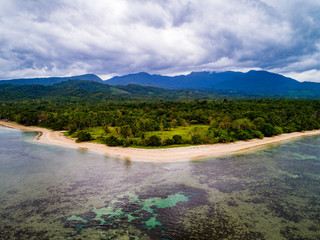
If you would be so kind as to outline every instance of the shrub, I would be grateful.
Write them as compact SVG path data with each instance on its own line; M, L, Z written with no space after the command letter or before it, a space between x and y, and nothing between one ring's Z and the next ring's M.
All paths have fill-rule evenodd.
M262 126L261 132L265 135L263 136L270 137L276 134L276 130L275 130L274 126L273 126L269 123L264 123Z
M235 135L238 140L243 140L252 139L253 137L253 136L250 131L244 130L237 130L239 131L235 131Z
M118 146L122 145L122 141L115 137L115 136L112 135L106 138L106 145L111 146Z
M281 127L277 126L275 126L275 135L278 135L283 133L283 129Z
M174 140L170 138L169 138L164 141L164 145L173 145L174 144Z
M182 144L183 143L183 139L181 135L175 135L171 138L173 139L173 144Z
M139 139L136 141L136 145L139 146L146 146L146 142L145 139Z
M71 135L76 132L76 128L72 126L70 126L68 132L69 135Z
M159 146L161 145L161 141L160 137L156 135L153 135L149 137L146 141L147 146Z
M76 143L77 142L90 141L92 138L91 134L87 131L83 130L79 130L81 131L78 131L76 135L77 137Z
M194 134L191 138L191 143L194 144L201 144L202 143L201 138L199 134Z
M121 127L120 130L120 135L124 137L124 138L129 137L132 133L132 131L129 125L125 125Z
M228 131L222 129L212 128L210 127L207 132L207 137L206 135L207 141L205 142L210 143L215 143L219 142L223 143L226 142L230 142L231 140L231 139L229 135Z
M256 130L255 132L254 130L254 137L257 138L263 139L264 137L264 136L261 131Z
M132 142L129 140L124 140L123 143L124 148L125 147L130 147L128 146L132 145Z
M229 135L227 131L223 130L219 130L218 133L218 142L223 143L230 142L231 140Z

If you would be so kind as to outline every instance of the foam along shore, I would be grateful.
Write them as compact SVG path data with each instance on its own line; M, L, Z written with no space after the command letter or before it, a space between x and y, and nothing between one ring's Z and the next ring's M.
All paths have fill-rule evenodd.
M105 145L101 144L86 142L76 143L74 139L65 137L61 131L54 131L43 128L25 126L12 122L0 121L0 125L25 131L41 132L34 140L40 143L65 147L69 147L78 149L92 151L102 153L108 156L122 158L128 160L144 162L174 162L194 160L220 156L243 152L273 144L279 143L300 137L320 134L320 130L307 131L282 134L277 136L270 137L266 137L262 139L255 139L244 141L239 141L231 143L224 143L205 145L201 145L186 147L152 149L150 149L115 147L109 147Z

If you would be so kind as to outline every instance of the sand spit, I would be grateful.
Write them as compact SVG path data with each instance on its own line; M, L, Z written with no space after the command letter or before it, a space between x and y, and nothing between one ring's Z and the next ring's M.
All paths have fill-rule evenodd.
M101 153L111 157L118 157L127 160L145 162L177 162L194 160L220 156L243 152L290 140L300 137L320 134L320 130L307 131L282 134L277 136L270 137L266 137L262 139L255 139L244 141L239 141L231 143L223 143L185 147L154 149L129 148L119 147L111 147L101 144L85 142L76 143L74 139L65 137L61 131L54 131L43 128L24 126L16 123L4 121L0 121L0 125L25 131L39 132L40 134L34 138L34 141L45 144L58 146L75 148L84 151L92 151Z

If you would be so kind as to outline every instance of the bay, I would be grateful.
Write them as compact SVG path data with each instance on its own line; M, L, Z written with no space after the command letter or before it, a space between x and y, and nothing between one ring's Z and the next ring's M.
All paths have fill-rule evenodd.
M0 239L320 239L320 136L307 137L248 153L198 161L177 163L146 163L132 162L83 151L52 146L41 145L31 141L36 134L0 127Z

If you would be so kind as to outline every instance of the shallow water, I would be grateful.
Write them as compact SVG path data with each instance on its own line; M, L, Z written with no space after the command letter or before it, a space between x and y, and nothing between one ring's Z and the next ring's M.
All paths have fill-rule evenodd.
M227 239L320 239L320 136L307 137L247 154L237 155L199 161L179 163L136 163L77 150L41 145L31 141L35 134L0 127L0 239Z

